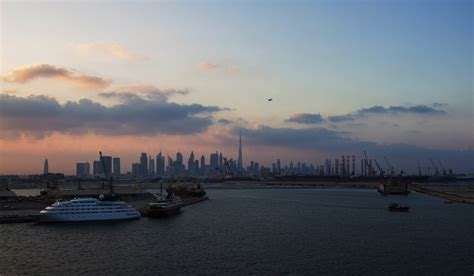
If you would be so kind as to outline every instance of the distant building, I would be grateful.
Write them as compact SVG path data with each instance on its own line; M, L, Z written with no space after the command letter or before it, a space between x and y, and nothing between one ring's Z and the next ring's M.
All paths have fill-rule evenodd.
M204 155L202 155L200 160L201 164L199 165L201 165L200 170L201 171L200 174L201 176L205 176L206 172L205 158Z
M213 172L214 173L218 171L219 169L219 156L217 152L210 155L210 167Z
M114 158L113 159L113 174L115 177L119 177L121 174L121 169L120 158L116 157Z
M163 177L165 174L165 159L161 152L157 155L156 159L157 167L157 176L159 177Z
M44 162L43 174L47 175L49 172L49 168L48 159L45 159Z
M83 162L85 163L76 163L76 176L79 177L86 177L90 175L90 164L87 162Z
M152 157L150 155L149 158L149 175L150 177L154 177L155 175L155 160L150 158Z
M188 160L188 175L191 176L195 176L196 174L194 168L194 163L195 159L194 152L192 151Z
M103 168L100 160L95 160L93 163L93 175L95 176L99 176L103 175Z
M176 175L179 177L184 176L184 164L183 157L182 153L178 152L177 151L176 158L176 165L175 163Z
M140 176L144 178L146 178L148 174L148 160L147 153L141 153L140 162Z
M243 161L242 146L241 131L239 134L239 148L238 155L237 168L238 174L240 177L243 173Z
M104 162L106 171L104 172L103 172L106 177L110 177L112 174L112 157L110 156L103 156L102 158Z
M141 176L141 164L139 163L132 163L132 176L135 177Z

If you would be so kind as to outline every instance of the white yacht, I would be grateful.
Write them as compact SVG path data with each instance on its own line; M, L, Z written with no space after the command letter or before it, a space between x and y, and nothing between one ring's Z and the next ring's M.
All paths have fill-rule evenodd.
M139 218L140 214L138 211L123 201L113 200L108 200L101 195L101 199L91 198L76 198L66 201L57 201L40 212L39 222L65 222L88 221L122 220Z

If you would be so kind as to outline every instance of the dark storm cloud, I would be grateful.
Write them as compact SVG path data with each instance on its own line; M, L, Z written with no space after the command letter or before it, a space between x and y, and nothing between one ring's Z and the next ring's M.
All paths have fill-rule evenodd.
M190 134L204 132L212 123L212 113L223 110L216 106L205 106L198 104L187 105L146 99L142 98L124 101L119 104L109 107L88 99L60 104L53 98L42 95L24 97L18 97L10 95L0 95L0 120L2 130L12 132L22 132L31 133L38 136L46 135L52 132L59 132L80 134L89 132L108 135L151 135L159 133L164 134Z
M323 122L324 120L320 114L300 113L302 114L295 114L285 121L287 122L291 122L303 124L317 124Z

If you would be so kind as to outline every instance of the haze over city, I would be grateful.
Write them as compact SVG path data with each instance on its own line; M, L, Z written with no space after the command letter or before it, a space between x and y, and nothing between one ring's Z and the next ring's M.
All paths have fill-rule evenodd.
M235 160L238 155L239 132L242 134L245 167L251 159L270 167L277 158L286 163L299 161L316 164L345 155L361 157L364 149L372 158L388 157L397 169L415 173L418 159L425 168L431 158L458 172L474 172L474 126L472 73L472 1L357 1L275 2L272 6L261 2L222 2L188 1L185 6L175 2L50 2L27 3L1 2L1 17L0 174L30 174L42 172L44 159L48 158L50 171L74 174L76 162L91 162L98 159L98 151L121 158L123 170L129 170L143 151L155 156L160 152L174 157L179 150L187 157L193 151L198 156L219 152Z

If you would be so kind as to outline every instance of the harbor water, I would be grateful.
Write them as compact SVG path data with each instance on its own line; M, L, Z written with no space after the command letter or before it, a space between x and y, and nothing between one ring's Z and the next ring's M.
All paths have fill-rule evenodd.
M474 271L474 206L460 203L447 204L441 199L417 193L406 196L383 196L370 189L351 189L317 188L313 189L207 189L210 200L184 208L182 213L174 217L163 219L142 218L138 220L119 222L52 224L10 224L0 225L0 274L70 274L87 273L108 275L113 274L148 274L152 275L213 274L223 275L236 274L379 274L472 275ZM392 202L397 202L411 207L409 213L387 212L387 206Z

